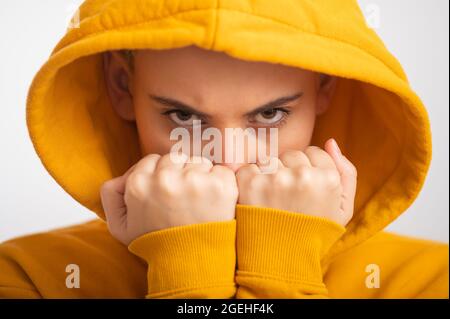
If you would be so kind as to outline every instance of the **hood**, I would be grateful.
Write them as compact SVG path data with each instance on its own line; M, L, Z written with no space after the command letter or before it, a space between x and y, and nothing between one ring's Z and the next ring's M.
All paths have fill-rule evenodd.
M201 48L223 52L233 57L245 60L277 63L325 73L339 77L335 95L328 111L317 119L312 144L322 146L328 138L334 137L358 171L358 187L356 195L354 218L347 227L347 231L333 249L334 254L359 243L381 230L394 220L412 204L423 185L431 161L431 135L428 115L421 101L411 88L399 62L391 55L374 31L368 27L356 0L230 0L226 1L212 0L161 1L151 0L87 0L81 5L79 13L79 27L68 29L32 82L27 101L27 123L31 140L42 163L59 185L77 201L104 219L99 190L103 182L122 174L141 158L136 125L121 119L110 105L103 76L102 51L123 49L168 49L194 45Z

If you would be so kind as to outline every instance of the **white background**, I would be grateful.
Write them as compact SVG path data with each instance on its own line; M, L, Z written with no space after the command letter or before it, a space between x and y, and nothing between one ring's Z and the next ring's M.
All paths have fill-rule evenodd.
M35 153L28 135L25 119L25 106L27 90L33 77L63 34L68 22L82 0L2 0L0 10L0 153L0 241L21 235L68 225L92 219L96 216L73 200L47 173ZM433 140L433 160L425 186L415 203L397 220L389 226L388 230L404 234L448 242L449 230L449 44L449 0L359 0L361 7L389 49L401 62L413 87L427 106L431 121Z

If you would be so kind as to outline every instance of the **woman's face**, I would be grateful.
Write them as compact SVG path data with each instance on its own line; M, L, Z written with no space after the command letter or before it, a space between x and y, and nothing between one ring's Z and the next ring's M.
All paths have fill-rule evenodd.
M302 150L310 144L316 116L326 111L330 100L335 82L334 78L328 77L320 78L319 74L297 68L262 62L245 61L233 58L223 53L205 50L193 46L170 50L143 50L135 51L132 70L122 56L116 52L105 55L105 67L108 91L114 108L125 120L136 121L143 156L152 153L167 154L178 140L169 140L172 130L182 127L191 132L194 119L200 121L202 131L208 128L217 128L225 139L225 128L252 128L256 131L260 128L278 128L278 154L291 149ZM227 152L246 152L246 150L233 150L223 141L222 155L224 159ZM238 162L230 163L216 163L228 166L236 171L244 163ZM245 148L246 144L232 146ZM209 141L202 141L204 146Z

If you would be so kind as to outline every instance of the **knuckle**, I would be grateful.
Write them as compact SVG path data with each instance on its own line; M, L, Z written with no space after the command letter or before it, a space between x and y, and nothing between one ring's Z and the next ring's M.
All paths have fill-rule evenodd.
M225 186L221 179L220 179L212 176L208 178L209 184L209 188L216 192L219 191L221 191L225 189L226 183Z
M250 179L245 177L241 174L237 175L236 176L236 180L238 187L243 189L243 190L247 188Z
M332 161L332 157L323 149L317 146L308 146L305 151L305 154L310 158L313 156L318 159L322 161Z
M131 194L134 197L138 197L138 198L144 195L145 193L145 183L146 175L138 172L136 172L131 174L128 178L126 183L126 187L127 193Z
M307 153L312 153L321 152L323 151L320 147L313 145L311 145L307 147L306 148L304 152Z
M298 185L304 187L308 187L312 182L313 181L312 170L308 167L302 166L304 167L301 167L296 170L297 174L297 179Z
M327 184L330 189L334 189L339 187L341 184L340 174L335 170L326 170L325 173L325 179Z
M252 175L249 181L249 189L254 190L257 192L265 188L267 179L264 175Z
M274 186L280 188L287 188L291 186L291 173L287 170L280 170L275 174L273 174L272 181Z
M236 179L241 182L244 182L248 180L254 176L255 175L252 171L251 167L248 165L247 165L240 167L236 174Z
M143 158L146 159L150 159L152 160L159 159L163 156L160 155L155 153L152 153L147 155Z
M170 153L162 155L156 163L154 173L155 171L155 173L168 167L170 167L182 160L180 155L176 153Z
M154 154L149 154L148 157L149 158L153 160L158 160L162 157L161 156L160 154L152 153Z
M284 159L287 158L296 158L302 156L303 156L303 152L299 150L289 150L285 152L280 156L280 157Z
M289 166L298 164L302 162L306 157L305 153L299 150L289 150L285 152L280 156L281 163L282 161L284 164Z
M167 181L168 180L170 180L173 174L172 175L172 170L169 168L162 168L156 172L155 175L156 180L163 183Z
M155 185L159 190L164 192L165 193L172 193L173 189L174 179L173 172L169 169L165 168L160 170L155 174Z
M195 181L198 177L198 172L195 170L193 169L183 170L183 176L186 180L188 182L195 182Z
M175 154L167 153L165 154L161 156L160 156L159 160L167 160L171 158L171 156L177 155L179 154Z
M151 154L150 154L145 157L144 157L143 161L144 160L146 165L148 165L153 162L160 160L162 158L161 155L157 154L153 154L155 153Z
M187 184L187 188L188 187L195 192L200 191L203 187L203 176L198 172L194 170L187 170L184 174L185 180Z
M192 163L197 163L203 165L208 165L206 166L212 165L212 164L211 160L206 157L200 156L192 156L189 158L189 162Z
M305 150L318 150L321 148L315 145L310 145L308 146L307 146Z
M156 163L161 159L161 155L157 154L149 154L140 160L135 166L132 171L133 172L137 171L135 170L141 171L145 171L152 167L156 166Z
M220 170L223 175L224 179L236 182L236 176L234 172L230 169L226 167L221 166L222 168Z

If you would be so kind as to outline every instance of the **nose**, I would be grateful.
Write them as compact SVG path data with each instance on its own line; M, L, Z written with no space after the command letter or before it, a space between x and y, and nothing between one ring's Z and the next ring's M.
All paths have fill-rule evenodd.
M213 164L217 165L221 165L230 169L234 172L237 172L241 167L246 165L255 161L254 157L256 156L257 145L256 136L250 132L245 131L247 127L241 127L235 124L238 123L228 123L228 126L222 126L218 128L220 132L221 142L220 154L215 154L215 148L213 154L217 155L217 161L213 161ZM231 128L234 130L227 133L227 128Z

